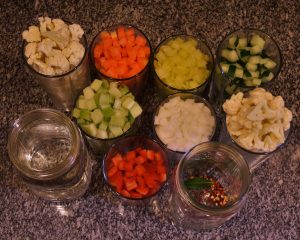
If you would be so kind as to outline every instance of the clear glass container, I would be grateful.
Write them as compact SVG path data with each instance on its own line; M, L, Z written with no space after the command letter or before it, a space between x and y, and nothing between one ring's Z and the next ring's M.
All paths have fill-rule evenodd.
M126 85L127 85L130 90L136 97L140 97L143 93L143 89L149 76L150 66L152 56L152 48L149 40L145 34L140 30L136 27L131 25L125 24L117 24L119 25L115 25L103 30L96 35L93 40L90 47L90 58L92 63L93 69L96 73L96 76L100 79L105 79L111 81L117 81L121 82ZM113 78L106 75L97 68L97 64L95 63L94 54L93 56L94 50L94 49L97 43L101 42L101 33L104 32L108 32L117 31L118 27L123 27L127 29L130 28L134 29L135 33L135 36L141 36L145 38L147 43L147 45L150 49L150 55L148 61L146 65L140 72L135 75L131 77L125 78Z
M103 159L103 166L102 170L105 181L108 187L110 192L112 192L114 202L119 203L126 205L135 205L140 206L149 205L155 200L157 195L162 189L167 181L169 173L170 168L168 158L162 146L157 142L145 136L139 135L134 135L132 136L128 136L121 139L114 143L110 148ZM167 171L167 178L165 182L161 184L158 190L152 194L147 196L143 198L138 198L138 199L130 197L126 197L122 195L116 191L115 187L110 184L108 179L107 170L112 158L118 153L122 155L126 154L129 151L136 149L137 148L141 148L150 150L154 150L156 152L160 153L164 161L164 165Z
M198 231L202 229L206 229L218 227L237 214L244 205L251 180L250 172L247 164L243 157L233 148L227 145L215 142L206 142L196 146L184 155L175 169L172 179L172 192L169 200L170 206L170 210L173 223L182 227ZM192 176L205 176L213 178L223 186L228 202L223 206L211 205L201 200L188 189L185 180ZM211 195L205 195L202 196L206 198L208 203Z
M176 164L181 159L185 152L177 151L175 151L169 148L168 147L159 137L156 131L155 125L154 122L155 122L155 118L158 114L161 107L172 99L172 98L179 97L184 100L189 99L194 99L196 103L202 103L210 110L211 114L214 118L215 126L209 138L209 142L210 141L214 138L216 130L217 122L216 114L215 113L214 109L210 104L210 103L203 98L197 95L190 93L176 93L170 95L162 101L156 109L154 113L153 122L153 127L155 135L155 137L164 147L170 161L172 165Z
M10 159L14 165L22 179L30 189L37 195L47 200L58 201L70 200L82 196L86 191L90 183L92 170L91 161L85 146L84 141L76 125L64 114L56 110L44 108L31 111L23 115L14 122L11 127L8 139L8 152Z
M26 41L23 41L22 50L22 54L24 62L26 69L29 74L33 75L34 78L40 85L49 95L54 103L54 104L59 110L70 111L73 109L76 100L80 93L84 88L90 84L91 80L90 75L88 55L88 47L87 40L85 35L83 35L80 42L84 46L85 50L84 55L82 59L76 67L65 73L60 75L45 75L41 73L34 69L31 65L27 63L27 59L25 55L25 46L27 45Z
M284 132L285 138L285 142L277 147L274 151L269 152L257 151L252 151L244 148L236 141L233 138L230 134L227 129L226 121L225 117L223 117L222 126L219 137L219 141L223 143L227 144L235 148L244 158L247 162L249 166L251 172L252 172L273 155L273 154L287 143L290 135L292 126L291 127L291 128Z
M227 34L218 46L216 56L216 62L210 86L209 95L210 102L212 103L216 110L218 115L222 111L221 106L227 98L231 96L226 92L226 88L230 82L230 80L223 70L220 65L222 60L221 53L224 48L227 48L229 40L232 36L246 37L248 42L254 34L261 36L265 41L264 51L272 60L276 62L276 67L270 71L275 75L271 81L261 84L261 87L267 88L269 84L273 83L278 76L280 72L282 65L282 59L281 52L277 44L274 39L267 34L259 30L251 29L240 29ZM237 91L246 92L256 87L252 87L242 86L244 87L239 87Z
M160 51L161 47L165 45L169 42L177 38L181 38L185 40L187 40L192 39L197 41L197 48L203 53L209 56L208 69L210 73L209 77L200 85L195 88L189 89L178 89L169 85L162 80L160 79L155 70L155 68L153 65L153 70L155 86L160 98L164 98L168 96L169 95L179 92L190 93L198 94L199 95L203 95L205 89L207 84L210 82L212 71L213 73L214 65L214 61L213 56L210 49L205 42L195 37L188 35L175 35L167 38L162 41L157 47L154 52L154 59L153 63L154 63L156 54Z

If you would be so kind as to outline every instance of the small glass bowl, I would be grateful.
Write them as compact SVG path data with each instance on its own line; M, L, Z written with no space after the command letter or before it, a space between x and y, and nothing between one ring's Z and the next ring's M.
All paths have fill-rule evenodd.
M153 127L155 135L155 137L164 147L168 155L168 157L172 164L177 162L181 159L185 152L177 151L175 151L171 149L161 140L156 132L155 123L154 125L155 119L155 118L158 114L160 109L165 103L169 102L172 98L179 97L182 99L193 99L197 102L202 103L207 107L208 107L214 119L215 125L210 137L209 136L209 141L211 141L215 135L217 124L217 120L215 112L213 108L208 101L207 101L203 98L197 95L190 93L176 93L170 95L162 101L156 109L153 119Z
M50 96L55 105L58 109L66 111L70 111L73 109L75 101L79 94L85 87L89 85L91 81L90 74L88 55L88 45L86 36L83 34L80 42L84 47L85 51L83 57L76 67L74 67L67 72L59 75L46 75L39 72L32 66L27 62L27 58L25 55L25 49L27 42L23 39L22 48L22 56L26 71L33 76L38 83ZM73 24L70 22L66 21L64 22L68 24Z
M168 180L169 170L169 162L166 154L162 146L157 142L145 136L139 135L132 136L127 136L119 140L112 145L104 157L103 160L102 170L105 181L109 188L113 193L114 196L123 203L130 205L149 205L154 198L162 189ZM147 196L143 198L136 198L126 197L117 192L114 186L112 186L109 182L107 173L107 169L113 156L115 156L118 152L122 155L126 154L129 150L130 151L135 149L139 147L146 149L153 150L160 153L164 160L164 164L166 168L167 174L167 180L161 184L159 189L151 195Z
M206 87L206 85L210 82L212 71L213 73L214 65L214 59L210 49L205 42L195 37L189 35L185 35L181 34L183 35L177 35L171 36L167 38L160 42L160 44L155 48L153 59L154 57L153 64L153 70L155 85L160 97L163 98L169 95L179 92L193 93L197 94L202 95ZM176 38L182 38L183 40L187 40L192 39L197 41L197 48L204 54L208 55L209 57L209 61L207 66L210 73L207 79L200 85L195 88L189 89L178 89L174 87L173 87L161 80L157 73L156 74L154 63L156 54L160 51L160 48Z
M263 83L259 86L266 88L275 81L279 74L282 66L282 57L280 49L274 39L267 34L259 30L253 29L240 29L227 34L218 46L216 54L216 61L215 70L213 74L213 78L210 87L210 91L209 95L210 99L216 106L218 110L220 107L227 98L231 96L225 90L228 85L230 81L226 74L223 70L221 66L221 61L222 59L221 54L222 50L228 46L229 39L233 36L246 37L248 42L254 34L261 36L265 41L265 45L264 50L267 55L277 64L275 68L270 71L274 74L273 79L268 82ZM239 88L237 91L245 92L255 88L255 86L244 86Z
M245 203L251 180L251 176L248 165L240 153L230 146L216 142L208 142L197 145L187 152L177 165L172 181L172 191L170 201L171 214L173 222L180 226L196 230L206 229L218 227L238 213ZM209 179L213 179L219 183L225 192L218 195L219 187L204 186L204 190L198 190L188 189L185 181L194 177L206 177Z
M91 44L90 49L90 57L94 71L96 72L96 76L100 79L106 79L110 81L118 81L123 83L128 86L128 87L132 93L136 96L140 96L142 93L143 88L145 84L148 79L152 52L152 48L149 40L145 34L140 30L136 27L131 25L125 24L119 24L110 27L99 32L94 38ZM123 28L127 29L131 28L134 29L135 35L136 36L141 36L145 38L148 46L150 49L150 55L148 61L148 62L144 68L140 72L133 76L126 78L113 78L106 75L99 70L96 66L96 65L93 54L94 52L95 45L101 41L100 36L102 32L109 32L116 31L120 27L125 27Z

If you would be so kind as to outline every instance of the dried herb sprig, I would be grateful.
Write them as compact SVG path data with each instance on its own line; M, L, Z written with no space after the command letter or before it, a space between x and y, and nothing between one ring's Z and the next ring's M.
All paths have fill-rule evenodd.
M187 189L196 190L200 190L207 189L211 187L213 183L212 181L206 178L202 177L194 177L196 178L191 178L184 181L184 183Z

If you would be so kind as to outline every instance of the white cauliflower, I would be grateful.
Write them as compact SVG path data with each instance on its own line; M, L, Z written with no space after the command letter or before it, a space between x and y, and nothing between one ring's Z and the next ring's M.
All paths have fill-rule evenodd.
M39 70L39 72L45 75L54 75L55 73L54 69L43 62L43 61L37 59L35 60L34 60L33 64L37 66Z
M49 30L53 30L54 28L54 24L52 22L51 18L47 17L40 17L38 18L40 25L40 30L41 34L43 32L45 32Z
M69 45L70 37L70 32L68 27L66 26L67 27L63 27L56 31L57 30L44 32L42 34L43 37L49 38L55 42L61 50L62 50L67 47L68 43Z
M61 19L53 19L52 22L54 26L54 29L52 30L57 31L63 28L68 27L68 25Z
M38 52L37 52L33 54L27 59L27 63L31 65L33 64L35 60L41 60L42 56L42 54Z
M71 24L70 26L69 24L69 29L71 33L72 39L72 41L76 41L80 42L79 41L83 35L84 33L84 32L80 25L76 24Z
M231 136L243 147L249 150L262 151L268 152L276 149L278 145L284 143L285 139L284 131L288 130L290 127L290 123L292 119L292 115L291 111L284 107L284 102L281 96L275 97L270 93L261 88L257 88L249 92L249 97L237 100L237 95L234 95L223 104L223 110L227 113L226 120L227 129Z
M35 42L30 42L32 43L28 43L25 47L25 53L24 53L27 58L29 58L35 54L37 50L37 43Z
M38 51L46 55L46 56L50 56L52 53L54 47L56 47L56 43L50 39L48 38L46 38L42 40L38 45Z
M41 40L41 35L38 27L36 26L30 26L28 30L25 30L22 34L23 39L30 43L31 42L40 42Z
M56 52L54 55L46 58L46 64L49 66L57 68L63 70L65 72L69 71L70 67L70 64L66 57L60 52Z
M230 115L235 115L239 110L241 106L241 102L243 98L243 94L244 93L240 92L236 94L233 94L231 98L232 99L226 100L227 101L223 104L223 108L226 113Z

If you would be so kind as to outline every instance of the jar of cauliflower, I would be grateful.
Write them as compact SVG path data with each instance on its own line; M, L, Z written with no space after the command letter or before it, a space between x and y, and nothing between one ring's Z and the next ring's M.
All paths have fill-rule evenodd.
M290 129L292 118L292 112L286 108L283 98L280 96L274 96L269 92L262 88L257 88L246 93L240 92L232 95L230 99L226 100L223 105L223 109L226 114L226 118L223 124L223 129L220 135L220 141L233 144L237 146L247 161L251 169L254 169L271 155L276 150L285 143L290 131Z
M28 71L33 77L44 89L50 96L57 108L68 111L72 109L77 97L84 87L90 84L90 79L87 49L88 49L87 41L83 30L80 25L66 22L61 19L52 19L48 17L38 17L39 24L36 26L31 26L26 30L22 34L23 41L22 50L24 62Z

